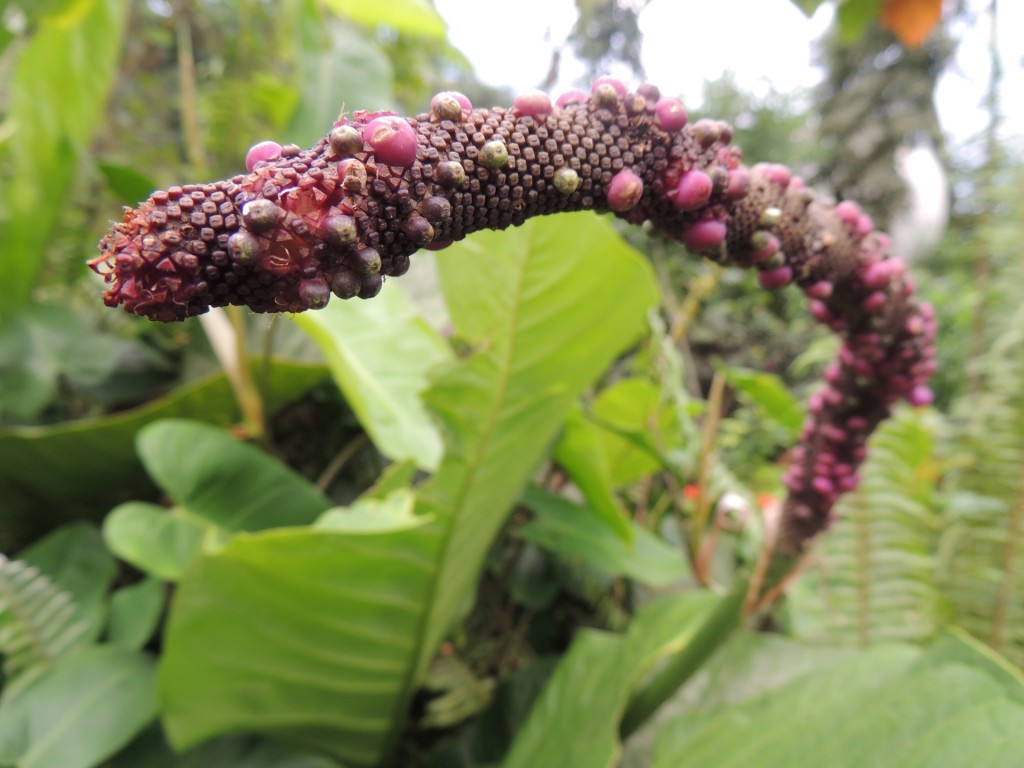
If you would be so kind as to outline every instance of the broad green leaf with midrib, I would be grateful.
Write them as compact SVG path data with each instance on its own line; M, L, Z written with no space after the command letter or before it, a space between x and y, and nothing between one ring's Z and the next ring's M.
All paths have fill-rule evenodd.
M531 220L527 226L503 232L483 232L438 258L440 279L450 316L459 334L481 351L441 375L426 397L446 426L446 457L438 473L421 491L421 508L447 527L418 669L420 674L471 595L486 552L510 508L544 454L575 399L646 327L646 313L658 300L656 282L647 261L623 243L607 220L579 214Z
M448 364L426 395L431 407L442 417L446 452L437 474L419 489L412 522L402 527L403 515L379 508L381 528L365 530L280 530L238 536L219 553L201 553L181 583L172 611L161 671L161 687L170 739L180 748L231 730L274 732L300 745L324 749L354 765L375 765L388 750L413 693L442 639L472 601L485 553L576 398L645 327L645 314L658 298L650 266L618 238L607 221L580 215L536 220L505 233L481 233L439 255L439 266L448 308L459 334L477 350L468 359ZM333 510L324 520L334 522L340 513Z
M316 748L357 765L372 765L381 754L412 672L417 632L423 621L437 546L436 535L419 520L385 532L357 533L307 529L287 529L236 535L221 552L198 556L182 580L175 602L160 670L162 708L170 741L181 748L217 734L255 730Z

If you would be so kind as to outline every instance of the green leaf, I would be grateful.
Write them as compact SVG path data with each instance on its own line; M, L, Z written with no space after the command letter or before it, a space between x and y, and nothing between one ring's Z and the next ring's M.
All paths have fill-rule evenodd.
M166 589L163 583L157 579L149 578L140 583L117 590L113 595L111 601L111 614L108 634L110 642L119 647L128 650L140 650L152 636L158 625L164 606L166 595Z
M672 546L635 523L631 523L631 540L625 540L619 536L591 511L562 497L531 488L524 496L523 503L534 512L535 518L520 529L520 536L563 557L581 561L609 575L626 575L650 587L663 587L678 581L686 576L688 568L680 550Z
M439 465L443 449L441 436L420 398L420 392L426 388L428 371L452 357L449 348L419 315L399 286L389 283L373 301L333 301L323 310L293 316L293 320L319 345L345 398L381 452L394 461L413 459L420 468L434 470Z
M598 431L611 482L617 489L662 468L662 456L669 450L677 447L682 436L677 414L664 402L664 396L660 388L646 379L628 377L601 391L588 412Z
M90 385L106 379L118 366L124 344L122 340L94 331L71 307L55 304L28 304L7 319L0 328L0 415L24 419L36 418L55 400L62 378L75 385Z
M126 502L110 512L103 525L103 537L110 551L118 557L142 571L160 579L174 582L180 579L188 563L201 546L205 530L200 523L184 517L180 512L172 511L160 506L143 502Z
M137 442L139 453L148 472L176 503L192 514L229 531L254 531L267 528L310 524L330 506L330 502L308 481L268 454L231 436L223 430L200 423L180 420L164 420L149 425L140 432Z
M371 27L384 26L390 27L401 33L439 40L443 39L446 33L446 24L427 0L377 0L373 3L368 3L357 0L327 0L327 5L332 11L347 17L360 24Z
M627 543L632 535L627 512L613 490L611 471L602 443L599 429L587 420L580 409L576 408L569 415L565 422L561 437L555 448L554 458L563 467L586 498L591 508L609 530L613 531Z
M927 647L926 652L919 663L926 664L954 663L970 666L988 675L1002 686L1008 695L1024 705L1024 672L988 646L972 637L962 630L954 627L943 632Z
M786 430L794 441L799 434L805 417L803 410L795 399L788 391L780 378L773 374L736 367L729 367L724 370L727 381L740 393L741 398L755 405L763 417L776 422Z
M27 301L46 252L46 248L63 214L62 203L69 191L78 161L87 151L93 135L106 111L106 96L116 73L128 3L123 0L83 0L74 4L74 12L41 18L34 35L20 51L10 77L8 117L15 130L10 142L11 173L0 191L0 209L7 215L0 220L0 241L5 249L0 264L0 314L9 314Z
M112 759L112 766L130 768L346 768L341 764L328 758L298 752L265 739L251 736L233 736L214 739L183 753L175 753L166 742L161 728L154 724L141 733L135 740Z
M76 518L100 519L116 504L126 498L153 495L154 489L135 452L135 435L145 424L161 418L192 418L226 426L240 419L236 401L224 374L219 373L189 384L145 405L109 416L70 422L51 427L24 427L0 429L0 496L4 505L4 525L0 527L0 549L7 549ZM269 376L265 405L270 410L290 401L324 378L324 367L273 360Z
M160 667L160 688L165 727L175 748L186 748L221 732L256 730L361 765L377 764L397 715L395 707L412 676L417 639L427 608L437 550L437 528L418 520L385 532L338 532L323 530L287 529L235 535L220 552L200 554L181 582L173 604Z
M66 658L13 697L6 697L0 705L0 764L16 764L20 768L90 768L100 763L119 749L155 717L154 673L151 661L145 656L109 646L89 648Z
M19 559L37 568L51 578L56 585L70 594L76 606L75 618L86 625L85 637L92 640L99 635L106 618L106 595L116 576L117 568L115 561L105 547L97 529L87 523L77 523L58 529L19 554Z
M141 200L145 200L158 186L150 177L142 173L135 167L100 161L97 166L106 180L109 187L124 204L133 205Z
M864 765L939 766L950 768L984 765L1020 765L1024 759L1024 745L1018 737L1024 724L1024 705L987 672L941 654L933 657L912 646L891 645L874 647L846 661L835 664L754 699L697 717L690 711L664 724L655 751L654 768L671 768L684 762L728 767L754 765L859 767Z
M442 639L473 598L484 558L506 517L576 398L646 328L645 315L658 298L650 266L620 240L608 223L589 215L539 219L505 233L481 233L446 250L440 260L442 285L458 332L478 350L468 358L448 364L426 396L429 403L445 418L446 454L435 476L418 490L414 516L406 523L402 493L368 509L381 523L373 531L285 530L234 536L222 552L200 554L181 582L172 608L161 674L167 726L173 742L182 747L230 731L259 729L307 748L323 749L353 765L378 765L403 724L407 707Z
M420 511L435 514L448 531L420 665L422 669L474 590L485 553L576 398L627 347L647 331L646 312L658 302L657 284L648 262L623 242L608 221L585 213L539 218L505 232L482 232L445 250L438 259L439 274L450 316L459 335L478 351L440 376L426 398L445 423L446 457L436 476L422 488Z
M600 768L615 765L621 750L618 734L619 726L631 689L662 660L684 648L717 606L719 599L707 592L681 594L657 600L644 606L632 622L625 637L593 630L580 630L531 712L502 767L507 768L548 765L570 768Z

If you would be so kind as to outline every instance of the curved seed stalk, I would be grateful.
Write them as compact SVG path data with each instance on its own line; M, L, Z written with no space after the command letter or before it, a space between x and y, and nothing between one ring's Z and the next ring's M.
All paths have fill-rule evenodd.
M263 141L246 158L250 173L219 182L174 187L157 192L126 215L100 243L101 254L89 264L107 280L104 302L163 322L204 313L211 306L244 305L259 313L323 308L332 296L369 298L379 293L384 277L404 274L416 249L440 249L478 229L517 226L531 216L585 209L610 212L635 224L647 224L710 260L759 269L759 284L773 290L795 282L808 296L811 314L843 338L840 355L827 371L825 387L811 399L811 414L793 454L779 547L783 554L798 554L810 538L827 526L836 498L856 487L867 437L900 397L922 405L932 398L925 384L934 369L935 322L932 307L913 298L914 284L900 260L889 256L889 240L853 202L821 203L784 165L743 166L728 124L704 119L690 124L680 100L661 98L656 86L642 85L631 93L617 80L601 78L589 96L574 90L553 103L542 93L522 95L510 109L474 109L461 93L438 94L427 113L411 118L361 111L341 120L310 150Z

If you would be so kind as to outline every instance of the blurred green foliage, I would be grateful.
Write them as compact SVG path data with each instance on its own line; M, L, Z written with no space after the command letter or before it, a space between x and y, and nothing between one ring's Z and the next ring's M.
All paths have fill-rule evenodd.
M438 255L439 288L415 271L368 304L344 304L296 321L235 315L165 327L103 308L83 264L112 216L159 186L238 173L248 145L265 138L311 144L344 109L420 111L437 89L456 87L480 102L504 100L447 41L445 24L427 0L364 3L345 0L0 0L0 550L0 765L66 768L127 764L135 768L352 766L677 765L681 755L716 764L744 764L770 753L779 765L856 765L901 754L901 765L950 765L973 749L990 749L988 764L1019 762L1024 636L1024 400L1023 164L989 134L957 169L960 197L946 241L913 272L940 314L938 408L904 409L874 437L864 480L782 604L737 630L744 586L765 551L781 494L779 478L818 373L835 351L832 339L812 325L793 292L758 292L748 274L680 258L676 245L628 231L629 247L610 222L584 215L541 220L505 233L482 233ZM934 125L926 105L945 49L878 59L891 41L866 31L878 3L842 2L828 109L814 108L808 94L745 93L730 75L706 85L701 115L731 120L747 161L784 161L806 177L881 198L899 187L884 151L873 152L870 173L842 155L871 121L865 110L888 82L906 83L887 108L926 122L892 124L878 148ZM595 73L620 63L640 74L639 2L581 2L571 44ZM954 745L906 739L941 719ZM630 735L688 679L662 722ZM443 297L428 306L403 294L403 283ZM888 718L880 699L915 719Z

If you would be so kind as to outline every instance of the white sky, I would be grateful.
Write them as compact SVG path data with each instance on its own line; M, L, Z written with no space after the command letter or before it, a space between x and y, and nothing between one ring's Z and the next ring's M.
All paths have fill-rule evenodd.
M663 93L678 95L690 106L699 106L703 82L732 69L740 86L755 91L768 80L781 92L814 85L821 77L812 64L812 43L829 26L832 6L824 6L810 21L788 0L652 0L641 16L644 64L648 80L659 86ZM435 6L448 24L451 42L468 56L482 81L521 90L538 86L549 69L552 50L563 43L577 16L573 0L516 0L499 4L469 0L434 0ZM981 107L988 81L988 23L984 17L973 28L953 30L962 40L955 64L940 81L936 99L944 129L958 142L985 128L987 118ZM999 5L999 36L1004 72L1002 105L1006 116L1003 135L1024 138L1024 2L1019 0L1004 0ZM584 72L567 49L563 51L561 75L556 92L571 86ZM988 6L988 0L970 0L970 5L982 10Z

